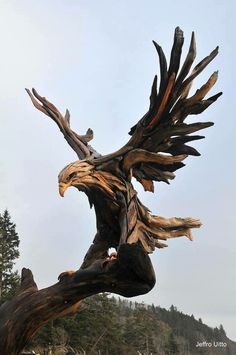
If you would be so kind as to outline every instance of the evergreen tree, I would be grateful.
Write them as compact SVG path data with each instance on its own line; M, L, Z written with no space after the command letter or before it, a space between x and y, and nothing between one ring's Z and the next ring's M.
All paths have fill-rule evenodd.
M121 299L117 299L104 294L98 294L84 300L78 312L74 315L58 319L46 325L36 336L27 348L42 353L49 353L50 348L53 354L64 354L67 348L68 354L111 355L132 355L136 354L149 355L157 355L161 354L170 355L180 355L219 354L218 349L196 349L197 342L201 342L207 339L210 341L224 341L230 344L228 339L221 334L225 333L223 327L213 329L198 321L192 316L186 315L178 311L173 305L169 311L160 307L148 306L144 304ZM220 349L220 353L236 354L229 345L225 350Z
M225 337L226 335L225 331L222 324L221 323L219 327L219 331L221 335L221 336Z
M11 218L8 211L6 209L3 214L0 214L0 304L12 297L17 286L19 282L19 277L18 272L14 272L13 268L15 261L19 256L19 238L15 228L15 224L11 220Z
M179 351L178 346L174 337L173 333L170 334L170 335L168 344L166 346L165 351L166 349L166 354L170 355L174 355L179 354Z

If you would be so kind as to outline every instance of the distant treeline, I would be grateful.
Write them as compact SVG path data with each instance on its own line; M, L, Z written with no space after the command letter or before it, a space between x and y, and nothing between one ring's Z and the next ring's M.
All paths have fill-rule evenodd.
M53 354L57 355L61 354L106 355L145 355L161 355L178 354L182 355L211 354L215 355L220 354L236 354L236 344L227 338L222 324L214 329L204 324L201 319L197 320L192 316L186 315L179 311L172 305L169 310L163 308L111 297L105 294L101 294L89 298L83 301L80 311L76 315L55 320L46 326L35 336L28 349L32 349L41 354Z

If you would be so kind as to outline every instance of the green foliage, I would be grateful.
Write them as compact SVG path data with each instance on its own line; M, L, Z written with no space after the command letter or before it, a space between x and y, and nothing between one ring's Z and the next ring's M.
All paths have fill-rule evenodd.
M19 238L15 228L15 224L11 220L11 218L8 211L6 209L3 214L0 214L0 304L12 297L19 283L19 277L18 272L14 271L13 272L13 268L15 261L19 256Z
M55 320L42 329L34 339L30 347L41 349L53 349L52 354L65 354L65 349L70 349L72 355L74 350L74 354L107 355L121 355L125 354L130 355L138 354L145 355L170 355L179 354L183 355L209 353L207 349L198 349L196 352L196 343L202 341L227 341L223 326L213 329L204 324L201 320L197 321L193 316L189 316L178 311L176 307L171 306L169 311L160 307L150 306L143 303L132 302L128 300L123 300L112 297L106 294L99 294L84 300L80 310L76 315ZM63 349L61 353L58 349Z
M54 322L55 326L63 327L69 334L68 344L73 348L93 354L97 354L99 349L102 353L116 353L118 343L122 342L122 337L119 316L117 301L113 298L108 298L106 294L99 294L101 295L96 295L85 300L80 310L76 316L60 319Z
M171 333L169 339L169 340L165 347L165 353L168 355L172 355L179 354L179 351L177 343L173 334L174 333Z

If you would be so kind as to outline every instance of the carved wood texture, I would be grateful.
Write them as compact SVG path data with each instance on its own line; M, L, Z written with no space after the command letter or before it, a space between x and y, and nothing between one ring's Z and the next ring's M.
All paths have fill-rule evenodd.
M160 71L159 90L157 90L157 76L155 76L151 90L149 110L129 132L131 137L127 143L116 152L106 155L99 154L88 143L93 137L93 132L89 128L85 135L79 135L70 128L70 115L68 109L64 115L48 100L37 93L35 89L27 90L34 106L55 121L67 142L75 152L79 159L65 167L59 174L59 192L62 197L68 187L73 186L87 194L91 208L94 206L97 222L97 233L78 271L61 273L57 284L42 290L38 290L30 270L23 269L21 287L17 295L9 302L2 305L0 309L0 353L6 355L17 355L39 328L50 320L76 311L82 299L100 292L111 292L130 297L149 292L155 283L155 275L148 254L159 248L166 247L166 239L185 236L192 241L191 229L200 227L200 220L192 218L166 218L153 215L139 200L132 184L132 178L136 178L143 186L146 191L154 192L154 181L160 181L168 183L175 177L174 172L185 165L183 161L190 155L196 156L201 155L196 149L186 144L205 137L193 133L213 125L212 122L185 123L187 116L199 114L217 100L221 93L205 99L206 95L217 80L217 72L213 73L205 84L190 97L189 92L193 81L214 58L218 52L218 47L200 62L190 71L196 55L195 37L193 32L188 53L180 69L181 52L184 40L182 30L177 26L174 36L174 41L168 67L166 58L161 47L154 42L159 57ZM117 255L109 256L108 250L111 246L117 249Z

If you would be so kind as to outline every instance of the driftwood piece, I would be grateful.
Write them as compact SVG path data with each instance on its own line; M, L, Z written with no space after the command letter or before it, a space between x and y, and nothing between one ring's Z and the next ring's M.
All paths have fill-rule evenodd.
M16 296L10 301L3 304L0 309L1 322L0 323L0 355L18 355L27 343L39 329L49 321L56 318L71 314L76 312L80 306L81 300L87 297L100 292L112 292L127 297L135 296L146 293L152 289L155 283L155 276L150 259L142 247L137 244L129 245L125 244L120 247L117 258L107 262L102 259L95 262L87 268L80 269L70 275L68 273L60 275L60 281L54 285L39 291L34 281L32 273L29 269L22 269L21 286Z

